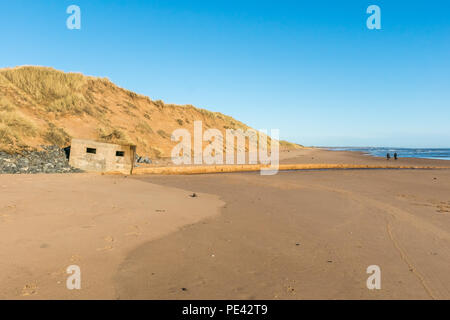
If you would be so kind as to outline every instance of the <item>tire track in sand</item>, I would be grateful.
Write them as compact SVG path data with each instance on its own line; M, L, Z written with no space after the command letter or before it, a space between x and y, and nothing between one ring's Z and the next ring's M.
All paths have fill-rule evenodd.
M404 210L394 206L352 191L347 190L334 187L330 187L318 184L300 184L290 182L288 189L306 189L310 188L320 191L325 191L337 193L345 196L351 200L356 202L364 206L378 209L379 212L386 214L386 231L390 241L402 260L417 279L427 294L432 299L437 299L439 298L429 284L429 277L425 277L419 270L419 268L415 265L405 249L400 245L399 241L395 238L391 220L406 222L421 231L430 234L434 237L450 242L450 233L432 224L427 221ZM268 183L273 187L278 188L279 183ZM266 180L264 185L268 185ZM286 183L284 187L286 188Z
M386 219L386 227L388 236L403 262L407 265L409 269L415 276L431 299L439 299L433 291L434 291L427 282L429 281L419 270L408 255L406 251L395 238L394 236L392 224L389 218L396 220L401 220L410 224L420 230L428 233L443 240L450 241L450 233L432 224L427 221L404 210L394 206L349 190L328 187L321 185L310 185L311 188L333 192L345 195L352 200L366 206L371 206L376 208L380 211L389 215Z
M399 253L401 257L402 260L408 265L409 269L419 280L419 281L425 290L432 299L436 300L437 298L433 293L430 287L427 285L426 280L423 275L419 272L418 273L417 269L410 260L405 250L403 250L397 240L394 238L391 225L389 221L387 221L386 226L388 235L394 246Z

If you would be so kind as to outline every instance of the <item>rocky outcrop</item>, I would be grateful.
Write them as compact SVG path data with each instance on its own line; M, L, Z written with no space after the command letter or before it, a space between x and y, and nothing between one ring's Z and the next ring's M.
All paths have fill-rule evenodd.
M42 151L25 151L19 154L10 154L0 151L0 174L25 174L48 173L68 173L83 172L80 170L70 166L65 151L56 146L42 146Z

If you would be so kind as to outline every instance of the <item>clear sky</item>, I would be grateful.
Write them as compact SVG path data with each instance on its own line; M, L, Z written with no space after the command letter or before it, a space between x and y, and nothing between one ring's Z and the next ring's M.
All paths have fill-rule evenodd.
M307 145L346 146L450 147L450 0L409 1L393 0L268 1L226 0L157 1L47 0L1 0L0 5L0 68L21 65L43 65L66 71L75 71L90 75L106 77L120 86L168 103L189 104L230 115L258 129L278 128L282 138ZM81 8L81 30L67 30L67 7L73 3ZM366 8L373 3L381 8L381 30L368 30Z

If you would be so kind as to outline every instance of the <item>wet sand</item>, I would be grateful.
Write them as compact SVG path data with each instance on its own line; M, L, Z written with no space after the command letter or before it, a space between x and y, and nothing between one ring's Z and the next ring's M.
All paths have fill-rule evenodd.
M83 174L73 175L0 176L0 244L0 299L340 299L450 299L450 179L450 169L437 170L318 170L281 172L274 176L262 176L257 173L235 173L180 176L107 176ZM368 157L357 153L304 149L293 152L282 152L282 163L385 163L385 159ZM80 265L82 273L82 290L67 290L65 269L72 264ZM367 290L368 265L378 265L381 269L381 290ZM400 159L397 163L406 164L449 166L448 161L413 159ZM194 191L198 197L190 197Z
M133 298L140 299L450 299L450 276L448 272L450 261L450 170L325 170L315 171L282 172L274 176L261 176L257 173L214 174L190 176L162 176L134 177L141 181L219 195L226 203L221 215L187 227L166 237L143 245L131 252L121 266L115 278L118 296L123 299ZM368 157L353 153L315 150L302 150L298 159L286 159L298 164L302 157L307 161L346 163L378 163L387 160ZM378 265L381 269L381 290L368 290L366 286L367 275L366 270L369 265ZM414 164L449 165L444 161L413 159L402 159L398 162Z
M403 158L400 153L398 160L391 159L389 160L383 157L375 157L367 155L362 152L338 151L314 148L304 148L306 149L293 150L289 151L285 150L280 152L280 163L289 164L295 163L304 164L319 164L323 163L346 164L359 164L376 165L423 166L450 166L450 160L429 159L409 158Z

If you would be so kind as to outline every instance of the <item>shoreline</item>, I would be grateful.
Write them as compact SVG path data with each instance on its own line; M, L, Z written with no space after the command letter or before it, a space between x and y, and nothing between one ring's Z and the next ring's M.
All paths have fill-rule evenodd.
M291 151L285 150L280 151L280 163L294 163L295 160L298 163L306 163L307 160L315 160L314 163L321 163L317 160L324 160L321 162L334 163L365 164L394 164L399 165L403 164L405 165L444 166L450 166L450 160L417 158L411 157L400 157L396 160L392 159L388 160L384 157L378 157L359 151L345 151L314 148L306 148Z
M183 166L140 168L133 170L133 176L140 175L156 175L160 174L165 175L189 175L200 174L223 173L242 172L240 173L260 171L262 175L263 170L275 170L275 174L279 172L319 170L365 170L384 169L391 170L395 169L400 170L414 169L417 170L424 169L429 170L450 169L450 166L428 166L388 165L369 165L347 164L281 164L273 169L272 167L264 165L216 165L204 166L200 165L196 166Z
M368 151L362 151L363 148L357 148L359 147L354 148L348 147L350 148L340 147L314 147L314 148L326 151L332 151L353 152L358 153L362 155L367 156L383 159L387 158L372 154ZM417 150L423 149L421 150L450 150L450 148L372 148L375 149L391 149L385 152L389 153L405 151L416 149ZM399 157L406 159L414 159L435 160L450 161L450 157L442 157L444 158L436 157L426 157L408 156L404 156L404 152L402 155L400 152ZM373 147L367 147L368 149ZM353 148L355 150L349 150Z
M354 168L369 169L392 169L396 168L403 169L443 169L450 168L450 160L414 158L403 158L387 160L384 158L374 156L358 151L338 151L315 148L301 148L303 149L285 150L280 150L280 158L279 171L292 170L333 169L350 169ZM178 174L182 175L214 173L239 172L246 172L259 171L269 166L260 164L252 165L248 164L238 165L173 165L168 161L163 165L159 164L147 165L142 165L133 169L133 175L158 174Z

